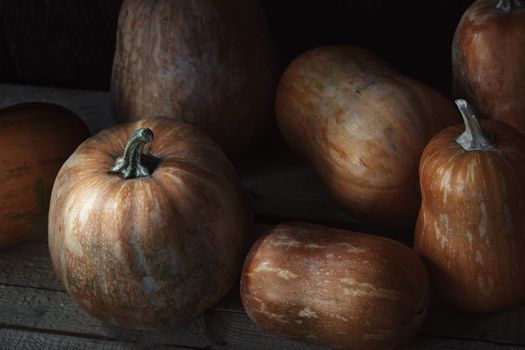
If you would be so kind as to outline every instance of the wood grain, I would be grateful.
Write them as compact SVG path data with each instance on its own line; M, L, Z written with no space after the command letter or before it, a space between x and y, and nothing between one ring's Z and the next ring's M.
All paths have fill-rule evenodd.
M117 340L96 339L89 337L83 337L75 335L67 335L42 332L36 329L12 329L0 328L0 342L3 350L45 350L52 349L83 350L90 350L94 349L101 350L126 350L137 347L137 343L129 343ZM198 349L191 347L185 347L173 345L167 345L166 344L153 347L148 347L148 349L157 349L181 350Z
M525 348L523 345L511 344L497 343L473 340L465 339L443 338L439 338L423 336L419 336L413 343L408 346L405 350L520 350Z
M264 349L270 346L293 350L300 350L303 345L299 343L282 341L274 337L260 332L244 313L234 312L221 312L212 310L186 324L174 329L163 331L134 331L104 324L86 314L65 292L8 286L0 286L0 309L4 312L0 313L0 328L7 327L21 327L32 328L62 334L74 334L80 337L93 337L115 341L122 341L144 346L175 345L198 348L231 346L232 349L248 348L255 349Z

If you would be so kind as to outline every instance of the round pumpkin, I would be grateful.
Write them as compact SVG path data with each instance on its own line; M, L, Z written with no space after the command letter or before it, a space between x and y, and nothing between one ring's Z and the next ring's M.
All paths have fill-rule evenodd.
M481 117L486 117L506 122L525 135L525 86L523 82L525 78L525 1L519 0L477 0L469 7L463 16L455 32L452 50L452 56L455 96L468 100L479 113Z
M453 123L458 114L452 103L431 88L398 73L379 57L367 50L348 46L328 46L312 50L296 58L286 70L279 84L276 100L277 121L281 132L288 144L311 163L335 198L355 217L370 225L381 228L386 231L412 232L420 205L420 199L417 168L422 150L428 141L444 127Z
M428 265L433 285L439 295L457 308L479 312L500 310L521 304L525 301L525 280L522 275L525 270L525 169L525 137L507 124L494 120L481 120L479 124L472 110L463 99L457 102L464 115L465 125L456 125L444 130L434 138L424 150L420 166L421 188L423 200L416 229L415 248L424 258Z
M83 122L72 112L62 107L46 103L24 103L5 108L0 110L0 190L0 248L28 241L40 237L45 237L47 230L47 217L52 187L56 176L61 166L81 142L89 137L89 131Z
M245 151L273 117L273 98L276 80L276 70L272 45L263 10L258 0L201 0L197 1L177 0L161 0L155 1L127 0L122 3L119 20L116 51L114 59L111 91L119 122L126 122L149 117L164 116L195 125L206 131L210 137L220 145L230 157L235 158Z
M212 306L231 288L239 275L243 256L245 239L251 228L251 213L245 192L234 168L220 148L203 133L192 126L166 118L152 118L109 128L85 141L66 162L58 174L53 190L49 215L49 248L56 273L70 295L90 314L104 321L137 329L150 329L170 326L196 316Z
M303 223L286 223L273 228L257 241L250 251L244 265L241 282L241 298L250 318L262 329L272 334L298 340L307 341L344 349L393 349L409 343L422 324L428 305L430 289L428 274L423 263L414 251L395 241L377 236Z

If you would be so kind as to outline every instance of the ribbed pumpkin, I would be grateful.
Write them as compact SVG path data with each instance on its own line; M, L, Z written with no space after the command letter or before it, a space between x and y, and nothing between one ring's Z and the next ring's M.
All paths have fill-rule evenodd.
M423 154L420 167L421 189L423 200L417 224L415 247L428 264L433 285L440 295L457 308L473 311L490 311L504 309L525 302L525 253L525 154L525 137L507 124L493 120L476 121L473 110L462 99L457 103L464 115L465 125L458 125L445 129L430 142Z
M24 103L5 108L0 110L0 248L28 241L40 237L45 237L47 230L47 217L52 186L59 169L79 144L89 137L89 131L85 124L72 112L62 107L46 103Z
M525 135L525 0L478 0L473 3L464 14L454 36L452 55L455 96L469 101L479 113L481 117L488 117L506 122Z
M49 247L54 268L65 288L79 304L91 314L104 321L139 329L171 326L200 314L224 296L238 278L245 250L245 239L251 228L251 214L245 193L235 170L219 147L203 133L192 126L166 118L152 118L132 123L119 125L101 132L83 143L61 168L53 188L49 217ZM147 143L147 153L142 152Z
M201 128L233 158L239 157L260 134L273 115L273 99L276 80L273 50L263 10L258 0L159 0L155 1L125 0L122 5L119 20L116 51L114 60L111 90L119 122L125 122L150 117L163 116L190 123Z
M241 297L249 316L264 330L275 335L347 349L392 349L408 343L419 329L426 313L430 289L428 274L422 261L414 251L395 241L377 236L304 223L286 223L273 228L257 241L250 251L244 265L241 283Z
M445 126L453 124L459 117L452 103L431 88L398 73L383 60L369 51L349 46L328 46L312 50L296 58L286 70L279 84L276 100L277 121L281 132L288 144L311 163L335 198L354 216L371 225L382 228L384 232L401 231L405 233L413 231L420 203L417 169L421 153L427 142Z

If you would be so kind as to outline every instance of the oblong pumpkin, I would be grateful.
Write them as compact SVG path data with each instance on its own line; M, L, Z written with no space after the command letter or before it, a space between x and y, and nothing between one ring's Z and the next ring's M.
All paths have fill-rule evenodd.
M114 60L111 91L119 122L126 122L149 117L164 116L187 122L201 128L233 158L243 153L269 122L273 114L273 100L276 78L272 44L262 8L258 0L202 0L198 1L176 0L145 1L141 0L125 0L122 5L119 20L116 51Z
M454 93L456 97L468 100L480 114L480 117L490 118L506 122L525 135L525 56L525 2L521 0L478 0L473 3L464 14L455 32L452 48L452 56L454 83Z
M525 270L525 163L525 137L505 123L493 120L481 120L479 126L472 112L464 102L460 102L466 114L467 132L464 125L455 125L444 130L433 139L424 150L420 166L421 190L423 199L416 229L415 246L428 265L433 286L444 299L457 308L479 312L500 310L523 303L525 299L525 280L522 275Z
M429 87L401 75L380 58L367 50L346 46L328 46L312 50L298 57L286 70L279 84L276 100L277 121L282 134L290 146L310 161L334 197L353 215L369 224L386 230L411 232L415 223L420 203L417 168L422 150L430 138L459 118L453 104Z
M72 112L58 105L34 102L15 105L0 110L0 248L28 241L40 237L45 237L47 230L47 217L52 187L56 176L61 166L81 142L90 136L89 131L84 123Z
M259 239L250 251L244 265L241 282L241 298L250 318L262 329L275 335L347 349L387 349L396 348L409 342L420 327L426 313L430 289L428 274L423 263L411 249L395 241L377 236L303 223L289 223L280 225L272 229Z
M192 126L166 118L152 118L109 128L84 142L61 168L53 188L49 218L49 247L54 268L60 280L73 298L92 315L104 321L133 328L146 329L170 326L196 316L212 306L230 289L239 276L245 247L245 239L251 228L251 214L247 197L234 168L220 148L203 133ZM147 154L141 154L144 145L149 141Z

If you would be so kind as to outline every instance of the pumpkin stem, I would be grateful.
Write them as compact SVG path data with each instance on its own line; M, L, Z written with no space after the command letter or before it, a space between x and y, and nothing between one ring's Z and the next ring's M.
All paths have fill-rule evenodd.
M506 12L510 12L516 9L522 8L524 5L522 1L523 0L500 0L496 6L496 8L502 10Z
M115 164L111 170L110 173L118 175L125 179L129 179L143 177L149 177L150 173L147 167L143 166L141 162L142 153L145 145L153 140L154 135L151 129L147 128L141 128L136 130L129 139L124 151L123 157L117 158Z
M457 99L455 102L462 115L465 126L465 130L455 141L462 146L467 151L485 151L494 150L494 147L483 133L483 131L479 123L471 106L463 99Z

